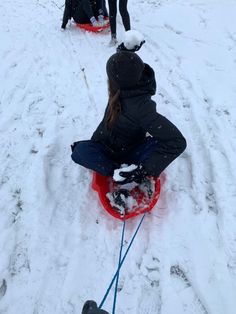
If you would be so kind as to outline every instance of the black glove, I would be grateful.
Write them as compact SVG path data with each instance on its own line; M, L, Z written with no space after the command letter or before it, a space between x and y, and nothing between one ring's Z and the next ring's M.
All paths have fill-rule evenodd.
M126 172L122 171L118 174L121 174L119 175L125 178L125 180L121 181L117 182L122 185L125 184L133 182L140 183L142 183L146 177L147 175L147 174L143 166L143 165L139 164L137 168L129 172Z
M145 42L145 40L141 41L139 45L136 45L131 49L126 48L123 42L118 46L116 51L118 52L122 51L126 51L135 52L139 50Z
M83 307L82 314L109 314L109 313L103 310L98 308L96 302L94 301L86 301Z

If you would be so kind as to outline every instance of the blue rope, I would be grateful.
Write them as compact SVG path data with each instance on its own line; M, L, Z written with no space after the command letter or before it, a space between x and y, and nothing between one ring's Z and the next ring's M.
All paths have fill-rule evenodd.
M108 295L115 280L123 264L126 257L133 242L140 228L146 214L145 212L141 219L139 224L130 242L128 248L127 248L125 253L115 273L107 290L99 306L100 309L103 305Z
M115 310L117 294L119 278L120 268L121 259L122 255L122 251L124 239L125 225L125 220L124 218L123 225L122 234L121 238L120 251L119 255L118 268L117 267L118 272L116 278L115 290L114 295L113 307L112 314L115 314Z

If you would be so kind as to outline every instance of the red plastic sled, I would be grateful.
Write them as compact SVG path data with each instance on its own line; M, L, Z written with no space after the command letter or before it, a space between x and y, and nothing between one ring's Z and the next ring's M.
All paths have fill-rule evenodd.
M98 193L101 202L105 210L114 217L122 220L131 218L143 213L151 211L157 202L160 194L160 179L158 178L153 179L155 186L154 192L151 199L147 196L137 187L133 188L130 192L132 197L136 200L136 205L133 206L131 210L129 210L123 217L119 212L115 211L111 205L109 200L107 197L107 193L112 192L118 188L117 182L116 184L111 177L103 176L96 172L93 172L92 188Z
M77 27L78 27L87 31L93 32L96 33L102 32L104 30L110 27L110 25L108 22L106 25L102 26L95 27L90 24L91 23L84 24L76 23Z

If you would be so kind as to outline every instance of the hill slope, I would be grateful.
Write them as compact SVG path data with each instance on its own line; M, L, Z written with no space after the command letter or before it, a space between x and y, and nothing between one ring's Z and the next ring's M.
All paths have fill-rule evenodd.
M109 34L96 35L83 32L72 25L64 32L60 31L63 1L29 0L7 0L0 4L1 17L0 126L0 200L0 252L0 312L10 314L59 314L80 313L84 300L93 298L99 303L107 288L117 263L121 229L121 223L107 215L100 206L96 194L90 189L91 173L70 161L70 144L76 140L89 138L103 115L107 99L105 63L115 49L108 47ZM236 230L235 226L236 176L235 158L236 146L235 71L236 42L235 1L217 1L177 0L173 1L129 0L132 27L143 32L146 42L139 55L156 70L158 91L154 99L160 112L176 124L187 138L188 146L186 152L169 167L162 176L162 193L157 206L146 219L121 272L117 308L118 314L234 314L236 306L235 296L236 262ZM139 220L135 219L127 224L126 240L129 240ZM124 32L119 18L118 23L118 34L120 41ZM110 310L113 298L109 296L105 308Z

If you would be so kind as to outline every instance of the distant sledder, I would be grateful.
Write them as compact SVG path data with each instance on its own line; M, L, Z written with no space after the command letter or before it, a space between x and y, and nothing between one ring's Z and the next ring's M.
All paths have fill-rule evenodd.
M68 22L72 17L77 24L88 24L95 29L100 28L107 26L110 22L106 18L108 14L106 9L104 0L65 0L65 6L62 24L60 28L65 29Z

